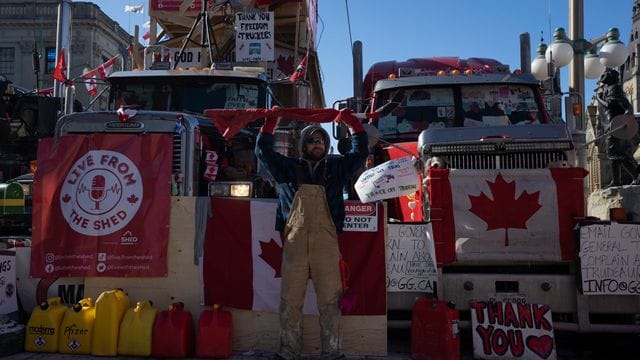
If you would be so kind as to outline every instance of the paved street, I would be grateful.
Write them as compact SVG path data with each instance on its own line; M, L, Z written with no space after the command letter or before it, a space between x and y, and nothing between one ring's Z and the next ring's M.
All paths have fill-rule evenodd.
M556 334L557 358L569 360L588 359L640 359L640 334L580 334L560 332ZM351 356L347 357L348 360L367 359L411 359L410 352L410 331L406 329L389 329L388 357L370 356L361 357ZM9 360L66 359L140 359L132 357L97 357L59 354L21 353L3 358ZM244 353L234 353L230 359L269 359L272 354L264 352L248 352ZM473 359L472 339L464 332L462 340L462 359ZM314 360L320 358L316 356L306 356L305 359Z

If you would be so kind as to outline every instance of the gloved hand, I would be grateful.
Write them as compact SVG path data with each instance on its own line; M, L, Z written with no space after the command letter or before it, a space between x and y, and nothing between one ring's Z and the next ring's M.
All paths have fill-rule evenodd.
M273 134L275 128L277 124L278 118L276 117L267 117L263 125L260 130L260 132L271 134Z
M352 128L354 133L365 131L359 119L355 117L349 109L344 109L342 110L341 110L336 120L337 120L341 121L347 125Z

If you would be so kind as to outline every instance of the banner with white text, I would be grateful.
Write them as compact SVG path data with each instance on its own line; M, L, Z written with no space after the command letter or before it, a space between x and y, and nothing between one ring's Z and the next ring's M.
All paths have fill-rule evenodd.
M170 188L172 153L172 138L170 134L98 134L64 136L57 139L55 144L40 141L38 152L38 169L34 177L33 204L33 235L31 265L31 277L104 276L167 276L167 250L169 231Z

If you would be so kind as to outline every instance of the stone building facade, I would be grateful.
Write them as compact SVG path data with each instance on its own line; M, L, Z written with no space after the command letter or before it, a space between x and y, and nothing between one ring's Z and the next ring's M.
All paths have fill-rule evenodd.
M52 74L56 60L56 44L58 0L0 0L0 63L0 74L6 77L15 84L28 89L42 89L53 86ZM73 13L70 56L68 60L68 74L70 78L78 77L87 69L93 69L108 59L118 54L131 43L132 37L96 5L89 2L72 2ZM86 107L91 101L84 84L76 84L76 98ZM34 48L39 54L40 72L37 80L34 72L33 59ZM106 96L101 96L92 109L101 109L106 107ZM114 69L120 69L123 63L120 59Z
M640 44L639 40L640 32L640 0L634 0L632 10L632 21L631 32L628 43L629 53L629 57L624 65L623 82L624 90L633 106L634 112L640 112L640 96L639 83L640 73L638 70L639 66Z

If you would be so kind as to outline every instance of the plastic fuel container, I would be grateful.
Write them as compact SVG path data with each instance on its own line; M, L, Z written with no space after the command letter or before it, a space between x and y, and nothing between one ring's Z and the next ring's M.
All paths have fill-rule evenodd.
M194 326L192 312L184 310L184 305L181 301L170 305L168 310L160 311L156 317L153 330L152 347L152 356L158 358L168 357L175 358L183 358L192 355L194 344Z
M211 309L203 310L200 315L198 326L198 333L196 347L196 356L208 358L227 358L231 355L232 345L232 315L230 311L223 310L217 304Z
M141 356L151 356L153 326L157 313L157 309L153 307L151 300L144 300L137 302L136 306L127 311L120 325L120 330L118 344L118 355Z
M62 305L60 297L54 297L49 299L35 307L27 324L25 344L25 351L32 352L58 352L58 343L60 331L60 326L67 308L66 306Z
M60 327L60 333L58 347L60 353L77 354L91 354L91 343L94 323L95 321L95 309L91 298L84 298L66 311Z
M412 359L421 360L441 360L439 359L455 360L460 359L460 340L458 326L459 315L458 311L454 308L453 303L449 303L439 300L423 298L418 298L415 303L412 310L411 339L411 351Z
M95 319L91 345L91 354L98 356L117 356L118 339L120 324L129 306L129 299L127 294L121 289L116 289L102 292L96 301L95 306Z

